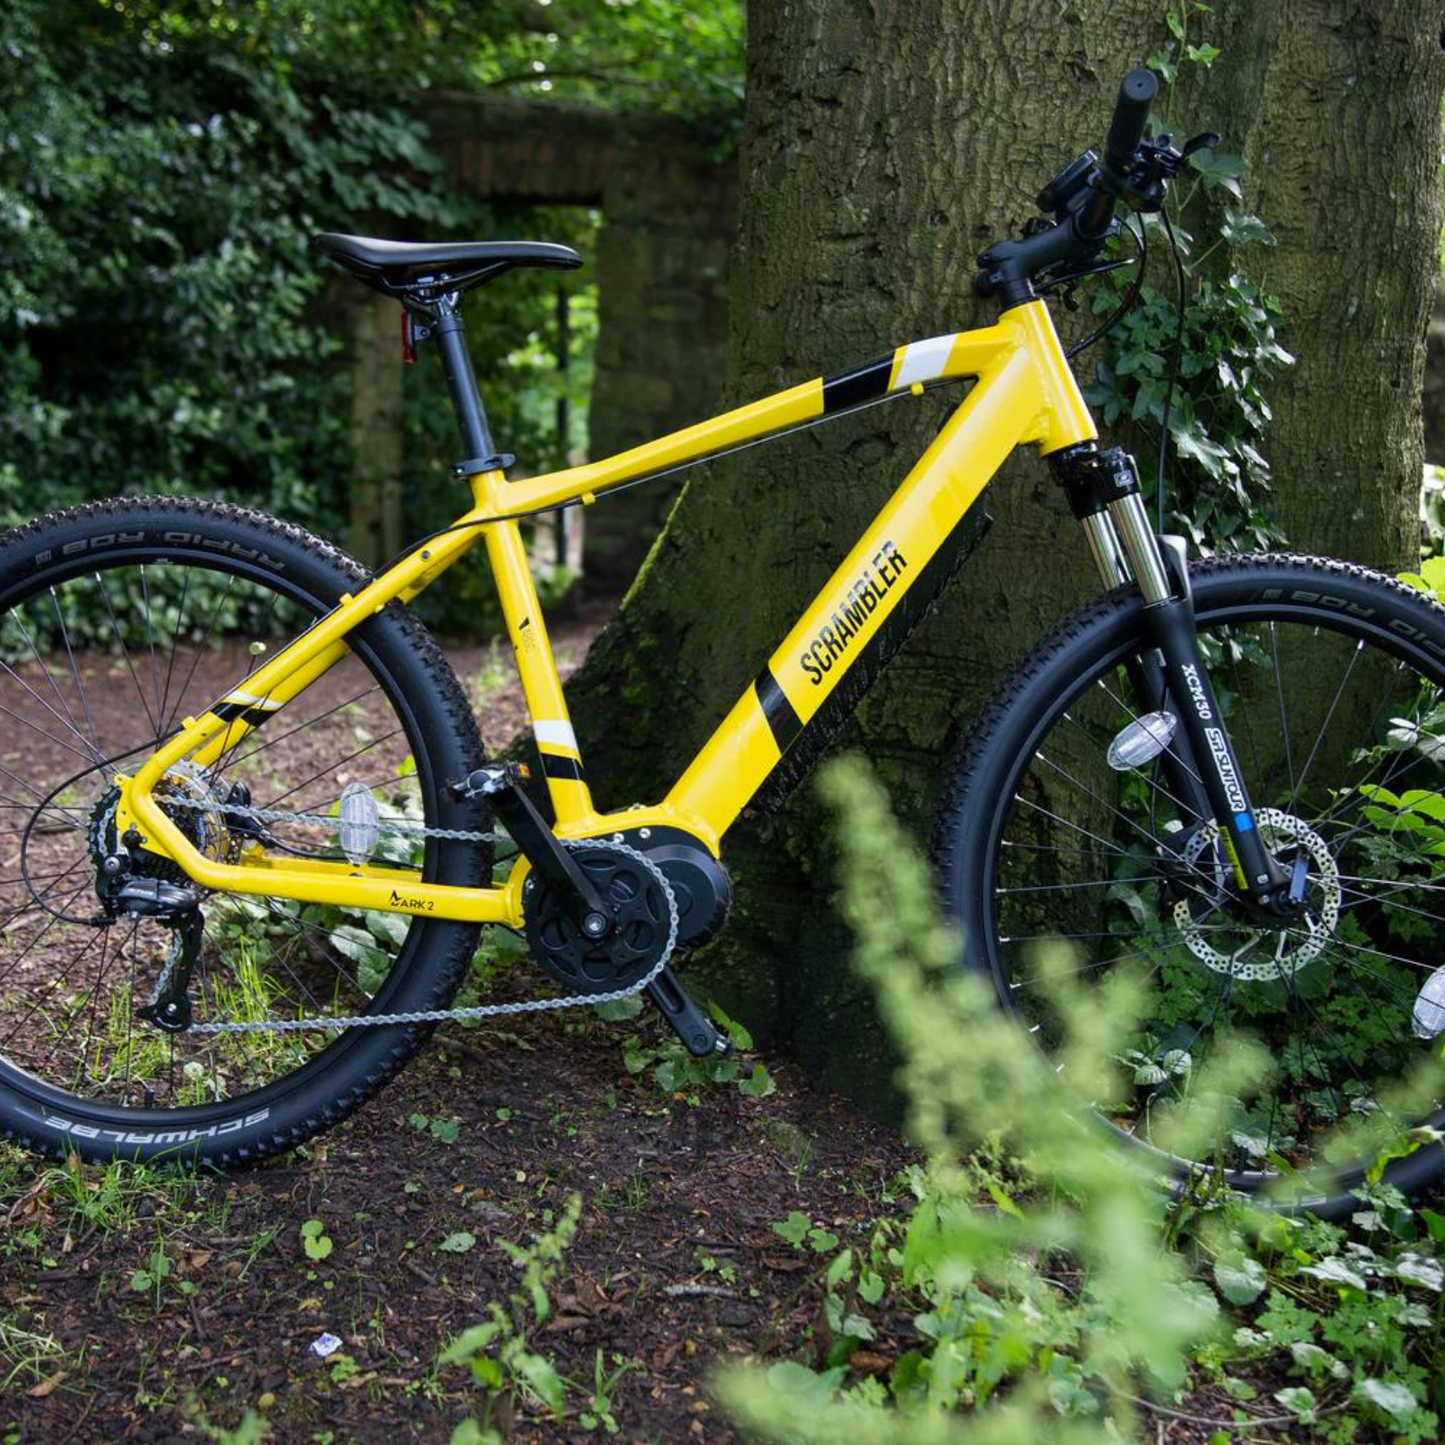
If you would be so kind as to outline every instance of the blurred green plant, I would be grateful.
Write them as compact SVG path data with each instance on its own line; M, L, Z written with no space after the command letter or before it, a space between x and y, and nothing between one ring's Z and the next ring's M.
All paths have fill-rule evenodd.
M524 1247L500 1240L500 1244L522 1276L505 1305L492 1300L487 1306L488 1319L461 1331L438 1356L438 1366L467 1366L483 1397L482 1421L467 1419L452 1434L453 1445L478 1445L503 1439L501 1431L509 1429L516 1400L523 1398L541 1403L559 1423L564 1413L568 1384L551 1360L538 1347L535 1338L551 1317L550 1289L558 1275L565 1251L575 1236L581 1211L581 1196L573 1194L552 1225Z
M1070 970L1070 958L1045 953L1068 1042L1048 1068L981 979L958 967L958 938L940 922L928 878L864 763L847 757L826 768L819 785L838 819L844 907L857 940L854 964L872 986L901 1055L909 1128L925 1159L902 1179L912 1204L904 1220L887 1214L841 1240L796 1211L773 1228L803 1253L818 1255L822 1309L813 1357L723 1373L716 1389L737 1419L761 1438L793 1445L1144 1439L1141 1413L1183 1417L1196 1427L1309 1427L1338 1442L1397 1432L1410 1441L1433 1438L1441 1397L1438 1318L1445 1220L1431 1210L1415 1211L1379 1177L1384 1161L1439 1138L1427 1129L1401 1139L1380 1160L1351 1228L1251 1214L1242 1203L1201 1191L1174 1203L1090 1118L1088 1100L1107 1096L1110 1059L1133 1026L1140 988L1126 969L1113 969L1090 987ZM1185 1130L1205 1137L1222 1124L1222 1100L1267 1063L1242 1047L1199 1068ZM1187 1385L1203 1376L1235 1402L1219 1419L1181 1410ZM1243 1410L1270 1387L1265 1413ZM848 1362L866 1349L868 1370L856 1373ZM1174 1247L1187 1233L1191 1256Z

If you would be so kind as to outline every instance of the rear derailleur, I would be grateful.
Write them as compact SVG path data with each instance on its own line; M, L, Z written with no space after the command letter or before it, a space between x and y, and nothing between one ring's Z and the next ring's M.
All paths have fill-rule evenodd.
M167 1032L183 1032L191 1026L194 1011L188 991L203 939L204 917L200 907L200 891L193 885L152 874L136 874L139 839L128 835L122 841L123 846L101 860L96 887L107 917L113 921L123 918L156 920L172 930L172 943L149 1002L137 1015Z

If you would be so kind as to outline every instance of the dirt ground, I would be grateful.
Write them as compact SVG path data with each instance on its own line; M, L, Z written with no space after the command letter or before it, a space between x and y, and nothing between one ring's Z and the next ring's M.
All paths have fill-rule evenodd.
M240 1177L199 1180L178 1199L158 1192L129 1230L77 1230L53 1200L25 1192L4 1201L7 1233L35 1231L41 1253L15 1248L4 1262L0 1309L22 1328L54 1337L65 1352L62 1376L15 1380L0 1415L26 1441L171 1440L203 1420L234 1426L247 1407L267 1416L277 1441L443 1439L478 1401L464 1368L432 1369L440 1348L518 1286L517 1272L497 1241L526 1242L575 1190L586 1202L549 1321L534 1341L567 1377L592 1382L599 1351L608 1374L626 1362L611 1408L625 1440L733 1439L707 1398L706 1377L719 1361L756 1350L793 1351L817 1324L816 1280L770 1225L798 1207L842 1237L868 1226L884 1184L905 1161L899 1142L784 1069L780 1093L760 1102L712 1088L694 1106L623 1069L621 1043L633 1026L543 1016L512 1031L476 1030L457 1047L434 1046L382 1096L314 1146ZM573 1440L590 1432L537 1413L515 1419L517 1440ZM160 1241L176 1266L157 1292L132 1287ZM307 1260L299 1225L318 1218L335 1247L324 1263ZM324 1331L341 1337L340 1351L324 1363L309 1348ZM463 1231L477 1240L465 1253L442 1252L441 1242Z
M329 1136L242 1175L193 1178L83 1168L69 1174L0 1147L0 1443L228 1439L250 1411L267 1426L247 1439L302 1442L442 1441L483 1402L467 1368L435 1363L448 1342L523 1287L509 1249L550 1229L574 1193L583 1200L579 1227L550 1292L550 1315L529 1343L574 1384L562 1423L534 1404L492 1417L516 1441L568 1441L605 1435L638 1442L727 1441L736 1437L708 1393L713 1371L742 1357L818 1360L826 1259L795 1250L771 1228L796 1209L844 1243L860 1242L892 1204L892 1187L911 1156L897 1137L774 1058L775 1094L753 1099L728 1086L664 1092L649 1069L631 1074L623 1061L627 1038L664 1039L652 1018L608 1024L587 1011L470 1028L450 1024L400 1079ZM508 739L525 720L517 687L499 680L496 651L470 648L452 657L466 686L485 698L488 741ZM563 672L576 666L607 614L596 606L553 630ZM1200 1396L1182 1419L1159 1417L1160 1440L1208 1439L1207 1419L1229 1419L1229 1405ZM910 1342L901 1334L853 1357L855 1372L883 1371ZM325 1334L338 1341L326 1360L311 1348ZM503 986L527 986L520 969Z

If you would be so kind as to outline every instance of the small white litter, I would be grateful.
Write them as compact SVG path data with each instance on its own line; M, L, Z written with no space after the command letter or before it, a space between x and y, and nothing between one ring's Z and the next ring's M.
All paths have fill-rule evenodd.
M310 1346L311 1352L323 1359L327 1358L338 1350L343 1342L340 1338L328 1332L323 1332Z

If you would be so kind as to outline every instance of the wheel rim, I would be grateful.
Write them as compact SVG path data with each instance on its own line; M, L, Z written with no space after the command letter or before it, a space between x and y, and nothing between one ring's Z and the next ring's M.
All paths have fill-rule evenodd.
M1219 610L1200 620L1215 682L1261 821L1275 845L1310 855L1306 916L1284 930L1262 927L1231 903L1216 829L1170 832L1180 813L1157 762L1140 771L1117 773L1105 761L1108 744L1137 715L1121 668L1122 648L1066 689L1039 723L1003 789L989 841L984 926L999 997L1048 1053L1062 1046L1059 992L1095 985L1121 969L1136 976L1143 995L1138 1027L1121 1043L1100 1113L1174 1169L1218 1168L1236 1188L1257 1189L1295 1171L1354 1174L1385 1139L1442 1110L1429 1049L1411 1030L1419 989L1445 960L1445 889L1440 880L1445 808L1438 834L1417 826L1427 798L1445 787L1444 753L1430 738L1442 730L1442 669L1378 628L1342 618L1253 606ZM1217 1100L1223 1122L1207 1151L1181 1146L1179 1115L1208 1089L1209 1065L1243 1042L1265 1051L1252 1082ZM1059 937L1075 949L1062 979L1043 977L1044 946Z
M0 627L0 900L0 1079L41 1102L72 1105L84 1117L203 1124L223 1104L234 1114L260 1108L311 1076L356 1038L325 1027L302 1032L210 1035L167 1032L140 1016L161 978L174 933L160 922L119 917L102 924L95 868L116 842L113 825L113 774L254 670L326 609L301 587L229 559L171 557L162 562L114 557L55 572L8 601ZM163 807L202 850L232 858L247 845L206 812L243 781L256 807L327 817L349 781L372 788L383 814L423 822L429 791L412 713L383 681L387 671L364 640L326 676L244 739L238 737L207 770L176 768L156 790ZM424 922L267 900L209 895L201 900L206 931L190 994L196 1023L338 1017L377 1008L403 981ZM335 827L314 822L271 824L277 843L304 855L339 857ZM162 864L144 870L180 883L179 871ZM434 861L409 844L410 859L431 871Z

